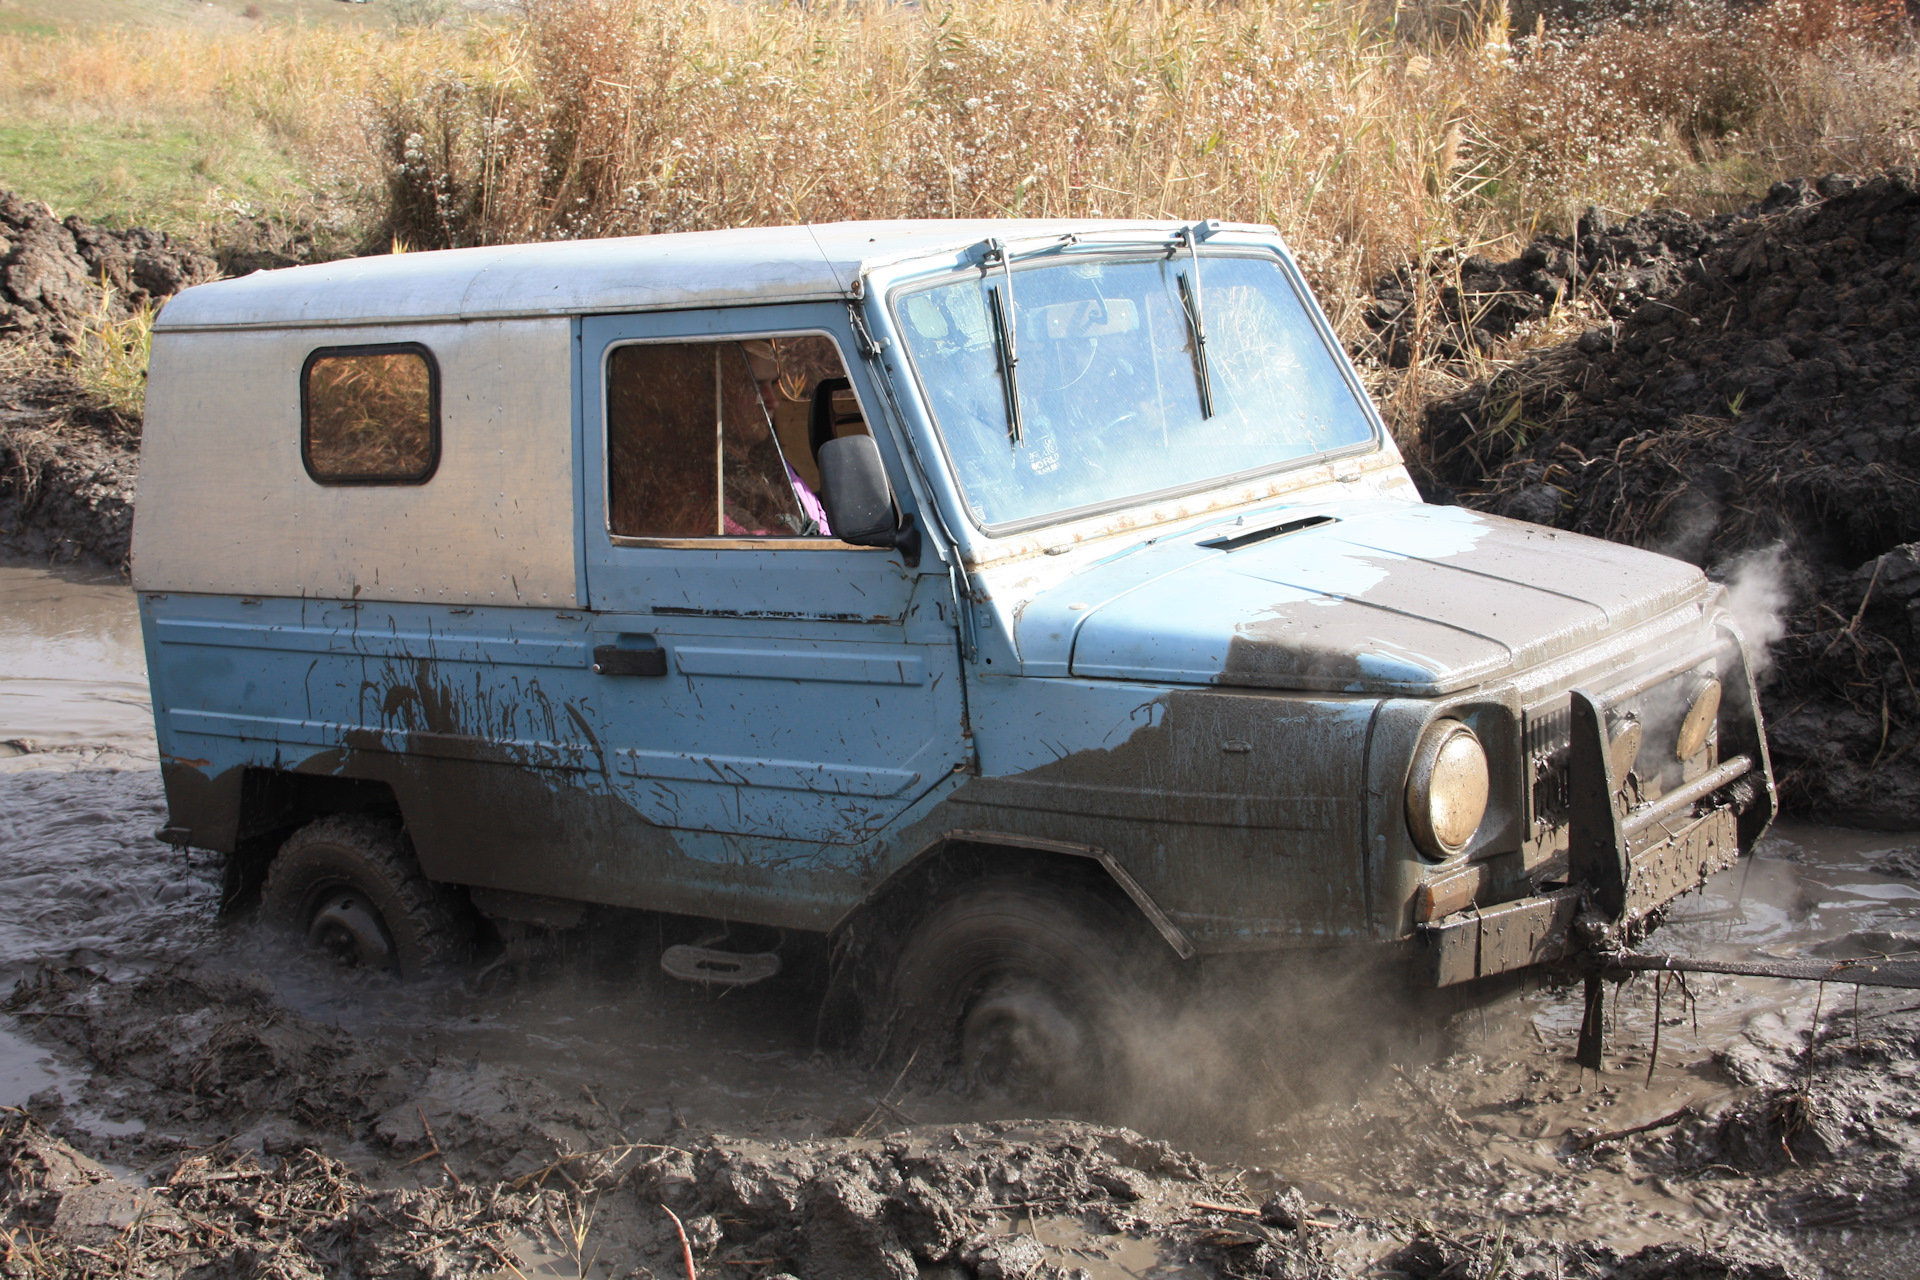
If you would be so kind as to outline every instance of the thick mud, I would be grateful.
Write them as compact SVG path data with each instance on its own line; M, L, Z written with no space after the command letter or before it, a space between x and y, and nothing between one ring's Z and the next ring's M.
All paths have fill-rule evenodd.
M338 970L218 911L219 866L153 840L163 810L149 732L138 729L131 595L122 587L25 570L0 580L0 738L33 743L0 764L0 976L13 984L1 1021L0 1136L0 1270L8 1274L662 1276L698 1276L907 1277L1164 1276L1909 1277L1920 1272L1920 1014L1902 994L1729 978L1630 982L1611 995L1608 1063L1597 1075L1571 1062L1581 1007L1575 991L1508 989L1444 1020L1414 1018L1348 984L1337 1016L1271 977L1168 1029L1168 1078L1129 1106L1135 1130L965 1097L932 1078L902 1077L814 1050L814 992L793 981L719 994L672 982L657 969L661 930L648 916L621 917L539 954L409 985ZM1791 825L1679 909L1656 943L1689 955L1836 957L1920 948L1920 839ZM1302 1049L1289 1026L1324 1028Z
M0 191L0 548L40 560L124 567L130 533L140 425L94 403L72 371L79 334L91 324L124 323L185 287L221 275L222 265L198 245L144 229L112 232L73 216L61 221L45 206Z

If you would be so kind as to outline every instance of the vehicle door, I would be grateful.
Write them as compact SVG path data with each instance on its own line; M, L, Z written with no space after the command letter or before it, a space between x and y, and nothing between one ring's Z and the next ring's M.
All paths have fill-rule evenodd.
M779 866L851 864L861 846L956 772L964 757L962 693L950 583L936 557L910 568L899 550L854 547L830 536L813 451L834 434L875 431L904 506L901 459L862 367L848 369L849 328L842 308L798 306L588 318L581 322L584 554L593 628L595 727L612 790L648 822L673 830L682 851L714 864L715 889L725 901Z

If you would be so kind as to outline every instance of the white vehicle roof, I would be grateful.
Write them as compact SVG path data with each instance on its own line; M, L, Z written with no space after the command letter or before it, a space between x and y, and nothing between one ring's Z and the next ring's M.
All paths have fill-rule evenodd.
M1014 241L1076 233L1169 236L1183 223L1098 220L986 220L864 221L473 248L364 257L263 272L186 289L166 304L155 327L164 330L344 325L622 312L749 303L790 303L845 298L870 265L962 249L991 237Z

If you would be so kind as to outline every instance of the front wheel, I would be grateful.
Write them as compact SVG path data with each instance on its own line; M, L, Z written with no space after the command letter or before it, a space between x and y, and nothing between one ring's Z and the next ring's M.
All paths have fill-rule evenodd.
M894 995L900 1051L960 1064L969 1091L1024 1103L1103 1111L1124 1101L1132 1083L1135 1042L1151 1028L1163 980L1157 944L1128 914L1091 894L1020 877L1001 877L966 888L933 912L909 939L895 972Z
M289 838L271 863L262 893L263 916L272 924L304 940L307 945L348 966L392 972L410 979L435 965L459 959L469 935L453 902L421 874L404 833L391 825L360 816L333 816L314 821Z

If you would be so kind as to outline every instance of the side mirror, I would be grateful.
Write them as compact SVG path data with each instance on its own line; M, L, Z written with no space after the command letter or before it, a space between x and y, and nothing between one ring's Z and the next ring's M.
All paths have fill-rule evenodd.
M854 545L900 549L907 567L918 567L922 540L912 515L901 516L897 511L878 448L871 435L855 435L823 441L817 455L823 490L822 498L833 537Z

